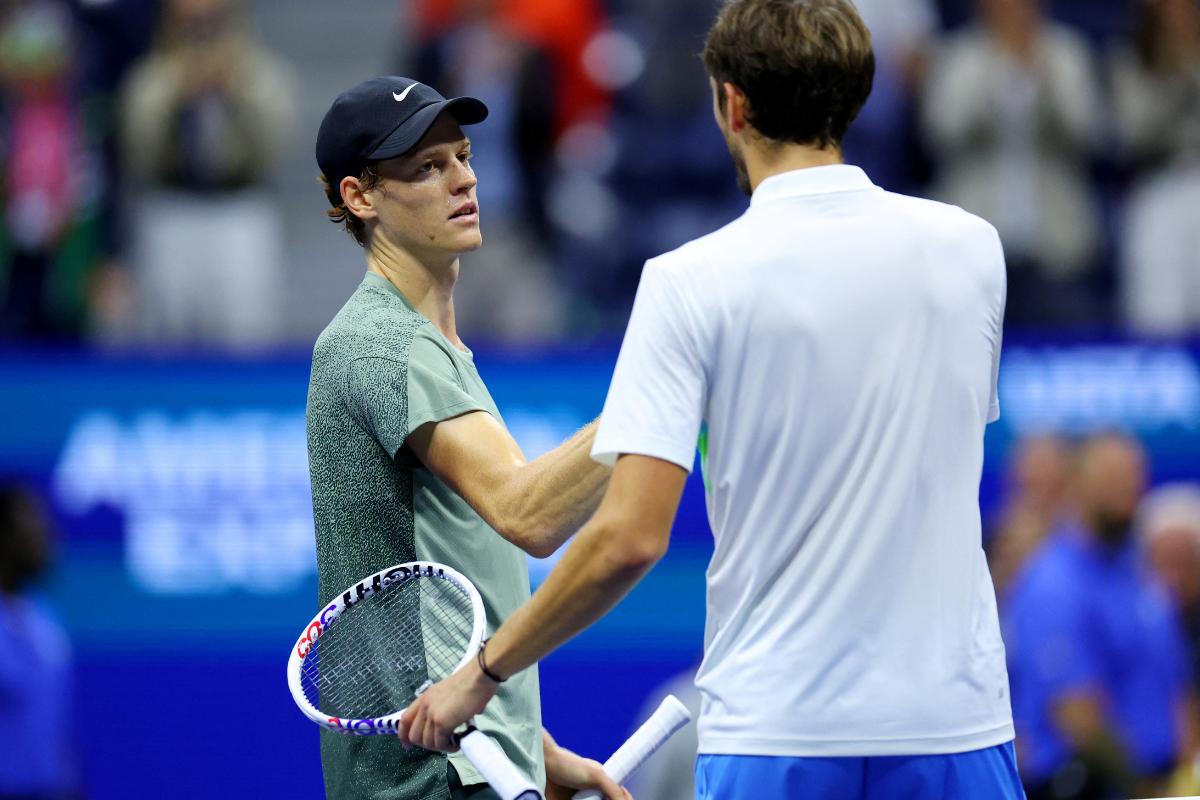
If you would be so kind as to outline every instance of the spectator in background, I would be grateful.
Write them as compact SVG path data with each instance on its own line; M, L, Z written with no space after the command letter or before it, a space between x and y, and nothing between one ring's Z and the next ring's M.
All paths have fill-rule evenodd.
M151 341L171 344L200 343L242 347L269 344L279 336L283 284L281 219L267 185L271 163L287 130L292 88L281 66L253 40L232 0L167 0L156 48L134 68L125 91L123 115L124 161L139 185L133 191L134 256L140 299L140 326Z
M1197 658L1194 671L1196 683L1200 686L1200 486L1192 484L1174 484L1159 487L1147 495L1138 513L1138 530L1151 564L1172 593L1181 610Z
M1124 317L1130 328L1143 334L1179 335L1200 330L1200 187L1200 2L1196 0L1143 0L1139 4L1139 22L1134 40L1113 55L1112 74L1117 131L1125 154L1141 175L1127 204L1121 261L1121 292Z
M611 191L613 215L600 214L600 203L594 201L588 211L593 225L574 223L573 256L587 260L590 268L565 271L578 299L572 319L591 319L592 324L602 328L623 330L645 261L701 236L741 215L747 200L732 180L728 151L713 121L711 91L697 52L713 19L696 11L695 0L635 0L617 8L623 34L631 45L626 56L629 80L617 95L612 127L614 142L610 172L598 176Z
M1200 708L1197 703L1197 693L1200 689L1200 486L1193 484L1176 484L1159 487L1146 496L1138 513L1138 531L1151 565L1173 595L1185 630L1188 647L1190 686L1183 752L1185 763L1176 775L1171 787L1172 794L1200 794L1200 772L1197 768L1200 757Z
M932 45L938 30L938 15L933 0L855 0L855 4L870 30L878 64L871 95L847 136L844 145L847 161L864 168L876 184L895 192L914 193L922 177L914 166L919 163L914 104L917 89L923 83Z
M4 213L0 225L0 338L35 339L74 337L82 331L86 317L86 290L88 279L99 258L96 243L98 216L94 148L70 80L73 31L65 5L48 0L12 4L6 13L0 10L0 204Z
M609 93L589 76L584 64L584 51L604 25L604 4L599 0L495 0L494 11L507 29L549 53L553 61L551 76L554 82L555 112L554 133L556 137L579 123L606 119L609 108ZM443 35L455 24L460 3L472 0L416 0L413 10L414 22L427 38Z
M1187 694L1185 643L1168 592L1150 573L1133 534L1133 524L1146 480L1145 456L1138 442L1108 433L1088 439L1081 447L1074 483L1078 519L1053 531L1023 569L1008 593L1003 615L1020 764L1030 798L1107 798L1158 795L1182 754L1183 718Z
M77 32L74 71L96 153L97 190L93 201L99 206L96 245L100 259L87 284L89 312L88 337L101 342L121 331L134 316L135 289L130 271L124 261L126 248L124 218L121 209L124 175L120 169L119 142L119 90L126 71L150 49L160 0L106 0L102 2L71 2Z
M27 490L11 484L0 485L0 754L0 798L19 798L23 800L62 800L78 796L79 779L71 733L71 651L64 629L28 590L32 582L44 571L51 558L48 522L37 498Z
M482 228L488 254L467 264L473 278L460 286L455 296L463 335L517 343L554 336L562 330L562 302L548 263L550 234L543 202L553 167L553 131L556 102L553 61L547 52L521 34L499 13L498 0L458 0L453 24L419 47L414 73L421 82L442 87L448 94L475 96L490 109L488 124L471 131L472 143L480 154L472 163L479 179L478 200L490 212L483 217Z
M464 310L462 316L496 328L495 317L521 320L514 332L498 331L507 339L547 338L567 327L574 333L592 333L594 309L608 298L588 292L599 282L605 289L617 282L607 279L624 241L613 240L613 200L595 176L611 158L612 143L608 133L612 90L596 78L595 59L587 57L606 28L606 4L598 0L415 0L410 9L412 23L424 41L463 40L453 28L462 22L463 6L473 18L490 17L490 28L538 55L540 74L521 74L526 90L518 95L525 110L517 115L523 180L528 189L542 192L534 204L522 208L540 238L541 256L553 264L553 272L537 286L531 279L519 282L531 290L524 298L518 285L508 286L499 280L480 281L457 301ZM521 262L520 248L496 247L504 237L493 235L500 218L485 216L483 226L488 248L475 269L501 277L507 273L494 269L491 262ZM549 101L550 124L539 130L521 122L536 120L528 114L530 101ZM482 175L490 166L477 159L482 185L494 183ZM418 78L429 74L427 61L417 64ZM535 277L543 270L535 264L522 269ZM587 298L587 302L571 304L575 291ZM630 299L633 287L622 286L621 297ZM461 90L486 95L481 89L461 86ZM621 305L621 324L627 315L627 303ZM457 83L449 72L447 86ZM498 129L491 119L486 128ZM553 203L545 200L553 192Z
M1079 35L1044 18L1039 0L978 0L979 20L946 40L937 53L925 88L923 126L935 161L941 162L935 194L985 218L999 229L1009 266L1008 323L1054 325L1094 321L1101 312L1089 273L1100 242L1098 215L1089 185L1089 159L1100 144L1099 91L1087 45Z
M998 597L1003 599L1009 585L1030 556L1039 546L1049 532L1062 524L1067 513L1071 452L1067 443L1057 436L1035 436L1023 440L1017 445L1010 469L1008 495L994 527L988 546L994 586Z

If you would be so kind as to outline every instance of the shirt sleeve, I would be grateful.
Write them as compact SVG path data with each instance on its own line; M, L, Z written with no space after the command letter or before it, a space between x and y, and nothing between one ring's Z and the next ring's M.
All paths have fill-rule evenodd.
M647 455L669 461L691 472L707 391L705 360L696 335L701 320L678 283L679 277L652 260L644 269L591 454L599 462L612 465L621 454Z
M1000 416L1000 405L998 391L1003 334L1003 325L1006 311L1007 291L1007 275L1003 250L998 234L993 228L997 268L999 275L999 294L992 320L993 334L992 373L991 392L987 418L989 424L998 420Z
M993 346L991 392L987 418L989 424L997 421L1000 417L1000 405L998 393L998 386L1003 335L998 333Z
M470 396L451 357L438 342L418 332L413 340L407 361L375 356L356 359L351 365L348 378L348 392L351 406L357 410L363 423L390 456L395 457L413 431L429 422L439 422L474 411L489 411L484 405Z

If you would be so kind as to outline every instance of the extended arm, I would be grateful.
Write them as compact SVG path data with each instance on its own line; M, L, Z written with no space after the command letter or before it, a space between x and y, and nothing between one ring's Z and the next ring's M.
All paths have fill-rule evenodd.
M1044 51L1038 84L1038 114L1041 135L1046 144L1073 153L1087 154L1098 148L1101 142L1100 89L1094 77L1097 70L1085 45L1072 39L1059 40L1054 50Z
M599 509L533 597L497 630L485 649L486 664L493 673L506 677L527 668L606 614L664 554L687 474L679 465L651 457L622 455L613 471L612 482ZM432 749L452 731L483 709L498 688L474 660L457 673L426 691L403 715L400 732L401 740Z
M493 529L534 557L549 556L590 517L597 507L607 484L610 470L589 458L597 423L589 424L557 448L528 463L516 442L500 422L486 412L474 412L440 422L423 424L407 439L407 446L426 467L470 504Z

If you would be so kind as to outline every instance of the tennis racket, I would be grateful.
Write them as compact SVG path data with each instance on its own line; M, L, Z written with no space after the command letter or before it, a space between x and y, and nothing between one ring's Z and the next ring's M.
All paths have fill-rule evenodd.
M676 732L691 720L691 713L674 695L668 695L655 711L603 765L604 772L621 785ZM602 794L593 788L575 793L574 800L601 800Z
M450 676L476 655L485 632L486 616L480 593L466 577L446 565L423 561L396 565L364 578L340 594L311 620L299 637L288 659L287 679L293 698L307 718L329 730L352 735L395 735L402 713L428 685ZM494 741L469 724L466 732L456 735L457 745L488 783L504 800L543 800L540 791L516 768Z

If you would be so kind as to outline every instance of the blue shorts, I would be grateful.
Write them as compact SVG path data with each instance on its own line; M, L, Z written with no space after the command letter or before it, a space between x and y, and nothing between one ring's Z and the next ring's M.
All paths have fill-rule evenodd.
M1018 774L1014 745L1010 742L986 749L947 755L847 757L795 757L699 755L695 767L697 800L739 800L743 798L786 798L790 800L939 800L1024 800L1025 794Z

